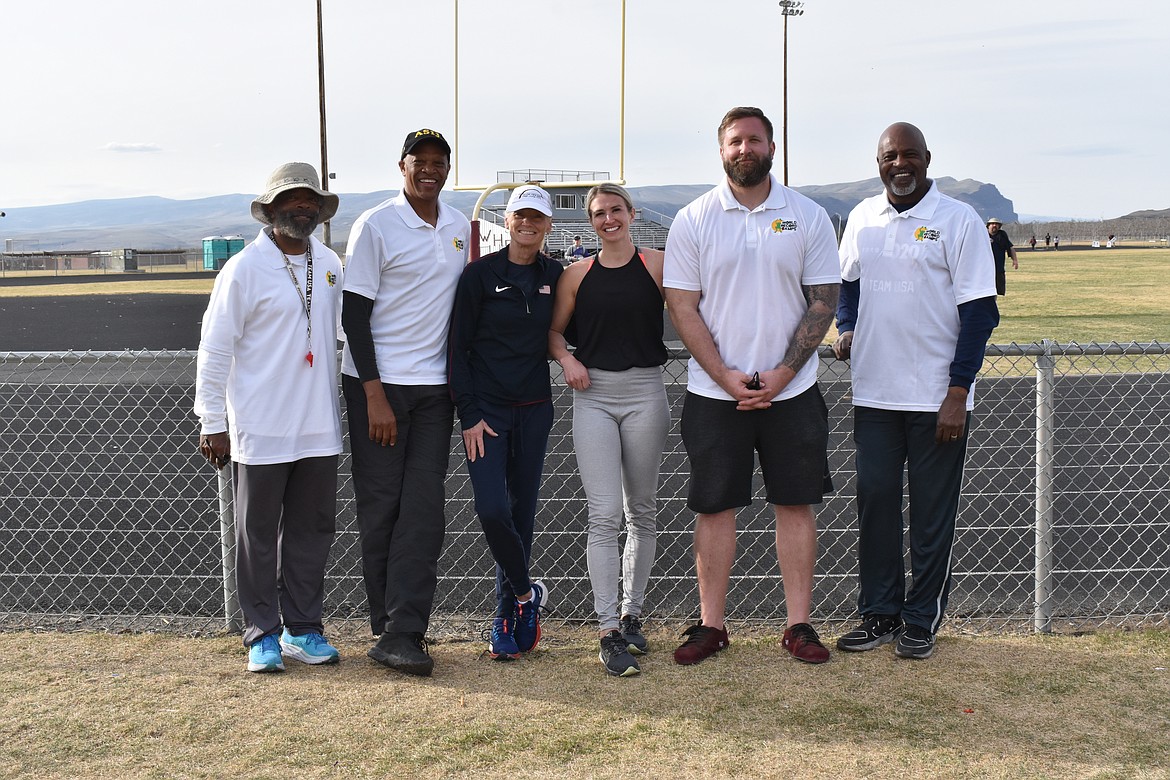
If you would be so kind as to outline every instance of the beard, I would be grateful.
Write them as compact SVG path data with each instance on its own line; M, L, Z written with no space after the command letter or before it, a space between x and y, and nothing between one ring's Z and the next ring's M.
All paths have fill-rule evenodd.
M917 188L917 179L912 179L908 185L901 187L897 186L891 181L890 186L890 190L896 197L904 197L913 193Z
M303 224L297 221L297 214L283 210L273 215L272 224L275 230L288 238L299 241L307 240L313 233L317 226L317 220L314 218Z
M761 184L768 176L772 168L772 159L768 157L758 157L744 155L735 160L724 160L724 170L730 181L739 187L750 188Z

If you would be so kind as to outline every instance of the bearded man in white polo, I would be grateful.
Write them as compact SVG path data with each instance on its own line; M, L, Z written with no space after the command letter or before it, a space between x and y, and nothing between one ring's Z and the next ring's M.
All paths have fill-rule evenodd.
M315 169L306 163L287 163L270 175L265 192L252 202L251 215L265 226L254 240L228 261L217 277L203 321L198 356L194 411L201 420L200 451L216 469L231 463L234 486L238 595L245 623L244 642L249 648L248 671L282 672L284 654L308 664L337 663L339 653L323 637L324 572L335 531L338 456L342 450L337 379L337 326L341 303L341 264L337 255L311 235L317 226L337 213L338 196L321 189Z

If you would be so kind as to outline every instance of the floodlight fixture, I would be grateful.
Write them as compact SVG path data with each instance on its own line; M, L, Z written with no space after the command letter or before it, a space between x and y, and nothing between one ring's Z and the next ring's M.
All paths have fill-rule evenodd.
M793 16L800 16L804 14L804 3L800 0L779 0L779 5L783 18L783 114L782 123L783 185L788 186L788 107L787 84L787 63L788 17Z

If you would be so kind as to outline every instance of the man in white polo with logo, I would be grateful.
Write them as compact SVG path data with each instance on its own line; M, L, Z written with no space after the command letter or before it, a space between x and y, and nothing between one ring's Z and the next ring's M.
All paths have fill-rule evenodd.
M877 161L885 192L863 201L851 212L840 246L842 284L835 355L851 359L856 455L861 625L837 640L841 651L867 651L893 641L899 658L926 659L934 652L936 634L946 608L951 581L951 560L976 374L982 364L987 341L998 320L993 257L982 220L970 206L943 194L926 174L931 157L922 132L912 124L895 123L879 139ZM909 471L909 532L913 583L907 592L903 559L903 475Z
M423 128L406 135L399 164L404 183L399 195L363 213L352 227L347 253L343 316L346 339L342 369L352 453L352 472L362 550L363 573L373 634L380 638L367 654L376 662L408 674L429 676L434 666L424 642L437 584L437 565L445 534L444 487L451 445L454 409L446 383L447 332L456 286L468 257L470 230L468 219L439 199L450 169L451 146L439 132Z
M686 630L687 640L673 653L677 664L695 664L728 646L724 617L730 573L736 552L736 510L750 504L757 452L769 502L775 511L777 556L783 580L788 625L781 644L793 657L808 663L825 663L830 657L809 622L817 542L813 508L831 488L827 466L827 410L817 385L817 349L831 324L840 282L835 236L825 210L806 197L781 185L770 172L775 149L772 124L759 108L741 107L729 110L718 127L719 150L726 176L724 182L680 211L669 232L664 263L665 293L671 319L691 355L681 427L690 465L687 506L698 514L693 541L702 621Z
M315 169L306 163L287 163L271 173L265 191L252 202L251 215L265 226L257 237L227 263L217 276L202 324L197 366L194 410L201 422L200 452L216 469L231 463L234 490L237 589L245 626L243 641L249 648L248 671L282 672L284 655L309 664L337 663L339 653L324 639L322 619L325 569L335 531L338 457L342 449L336 370L337 320L341 304L341 263L336 254L312 236L317 226L337 213L338 196L321 189Z

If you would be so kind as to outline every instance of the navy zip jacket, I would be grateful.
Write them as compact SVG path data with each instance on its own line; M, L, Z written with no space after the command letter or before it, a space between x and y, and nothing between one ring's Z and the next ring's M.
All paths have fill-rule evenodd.
M467 265L461 275L451 317L448 345L448 378L450 390L463 430L473 427L483 419L480 403L502 406L519 406L551 400L551 386L547 352L548 336L557 281L563 269L559 263L541 254L536 257L536 291L529 296L508 277L508 251L506 247Z

